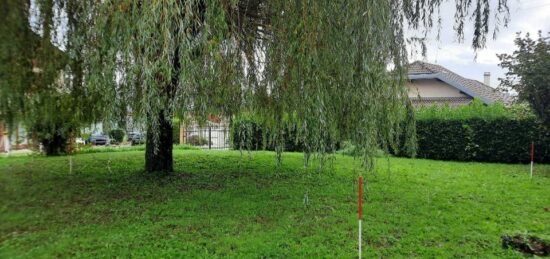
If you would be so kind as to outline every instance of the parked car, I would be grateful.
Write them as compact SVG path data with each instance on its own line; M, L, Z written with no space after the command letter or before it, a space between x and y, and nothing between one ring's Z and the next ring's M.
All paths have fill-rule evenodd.
M108 145L110 144L110 140L108 136L104 134L92 134L88 140L87 143L94 145Z
M139 132L128 132L127 135L127 141L131 143L134 137L142 134Z
M134 133L129 133L128 137L128 141L130 141L131 145L145 144L145 135L141 133L132 132ZM132 134L131 136L129 135Z

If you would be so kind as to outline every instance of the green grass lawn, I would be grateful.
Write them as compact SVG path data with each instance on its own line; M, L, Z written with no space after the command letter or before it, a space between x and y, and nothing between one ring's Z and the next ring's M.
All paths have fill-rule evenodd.
M305 171L301 153L284 153L282 166L277 167L274 152L241 153L232 151L175 150L176 175L158 180L143 173L143 151L83 154L73 157L73 172L69 174L69 157L20 157L0 158L0 258L17 257L187 257L312 257L351 258L357 255L357 205L356 162L350 157L338 156L320 173L315 165ZM522 257L521 253L501 248L501 234L528 233L543 236L550 236L550 213L544 209L550 207L550 166L537 166L537 176L530 181L527 165L513 165L448 162L392 158L377 160L377 173L367 175L364 211L364 257ZM306 192L310 201L306 206L304 199Z

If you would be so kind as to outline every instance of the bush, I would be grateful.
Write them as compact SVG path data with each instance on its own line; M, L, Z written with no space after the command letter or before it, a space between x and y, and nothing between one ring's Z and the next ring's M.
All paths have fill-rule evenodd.
M145 151L145 145L125 146L114 146L97 148L92 145L85 145L81 147L75 152L78 154L99 153L112 152L118 152L139 151ZM199 149L190 145L184 144L182 145L173 145L173 150L199 150Z
M474 99L471 104L463 106L451 107L446 105L442 106L441 105L425 106L417 108L415 112L415 116L417 120L432 119L438 118L441 119L462 119L481 118L485 119L508 118L518 118L523 111L522 105L517 105L512 108L508 108L500 103L495 103L490 105L486 105L481 101L477 99ZM531 117L534 118L534 113L529 113Z
M199 146L208 145L209 143L209 141L204 137L202 137L198 135L192 135L187 138L187 143L194 146Z
M537 162L550 162L550 132L540 123L533 119L518 119L504 118L487 120L476 118L472 119L455 119L449 120L437 119L421 120L417 121L418 153L418 157L424 158L446 160L514 163L530 161L530 145L533 141L536 147L535 158Z
M255 119L247 117L242 117L232 121L231 128L231 135L232 147L235 149L258 150L264 149L265 143L263 142L264 138L262 129L259 123Z
M85 140L86 141L90 138L92 134L90 133L82 133L81 136L81 138Z
M475 102L471 105L457 108L437 107L422 108L417 111L417 120L416 124L418 144L417 156L423 158L445 160L515 163L530 162L530 145L532 141L536 144L535 160L539 162L550 162L550 131L539 122L533 114L520 105L508 108L498 104L486 106Z
M341 149L336 152L339 154L353 156L358 156L362 155L360 149L350 141L343 141L341 145ZM374 157L385 157L387 154L381 149L376 149L373 153Z
M125 134L124 130L120 129L112 129L114 130L109 131L109 136L112 140L112 141L116 143L120 143L123 141Z
M349 141L343 141L341 149L337 152L340 154L352 156L355 156L360 155L360 150L357 148L358 147Z

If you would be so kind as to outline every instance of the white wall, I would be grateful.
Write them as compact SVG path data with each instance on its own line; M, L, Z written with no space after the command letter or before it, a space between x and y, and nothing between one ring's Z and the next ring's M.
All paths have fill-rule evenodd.
M19 140L19 142L18 144L22 145L26 145L29 144L29 140L27 134L28 134L24 126L20 124L17 128L13 129L18 131L17 134L14 132L11 133L9 137L9 143L10 143L15 146Z
M3 135L1 136L0 137L0 153L5 152L9 152L10 150L10 145L8 137L9 136Z
M457 89L439 80L435 79L418 79L407 83L406 87L408 88L408 96L411 97L464 97L468 97Z

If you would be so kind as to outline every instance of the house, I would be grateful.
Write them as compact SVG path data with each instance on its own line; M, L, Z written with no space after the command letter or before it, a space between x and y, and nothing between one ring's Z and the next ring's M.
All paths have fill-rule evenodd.
M8 133L3 123L1 121L0 123L0 153L10 152L9 151L9 146Z
M508 105L512 102L512 98L508 95L490 86L490 73L484 73L484 83L474 80L465 78L439 65L419 61L415 61L408 66L408 76L409 82L405 85L408 89L408 94L414 106L442 105L447 104L451 106L468 105L475 97L486 104L498 102Z
M31 133L26 129L21 121L10 121L14 125L10 125L8 133L8 122L4 121L1 113L0 115L0 153L8 152L12 150L16 150L34 148L38 147L38 143ZM69 55L67 54L57 46L50 42L43 42L43 38L39 33L27 26L24 28L29 31L23 33L26 35L30 35L26 40L32 43L31 45L33 49L29 50L33 55L40 55L44 54L37 50L44 49L52 50L47 54L52 55L53 59L57 60L57 65L56 69L59 71L59 75L57 79L58 86L55 90L60 91L67 91L67 87L61 87L66 85L64 81L65 76L63 71L69 59ZM38 58L32 58L30 61L30 67L28 67L34 75L38 75L44 72L40 65ZM8 62L14 62L10 58ZM29 89L35 89L34 86Z
M13 128L11 134L9 133L7 125L4 123L0 122L0 153L7 153L13 150L20 150L27 149L31 148L32 144L32 140L29 138L28 133L20 124Z

